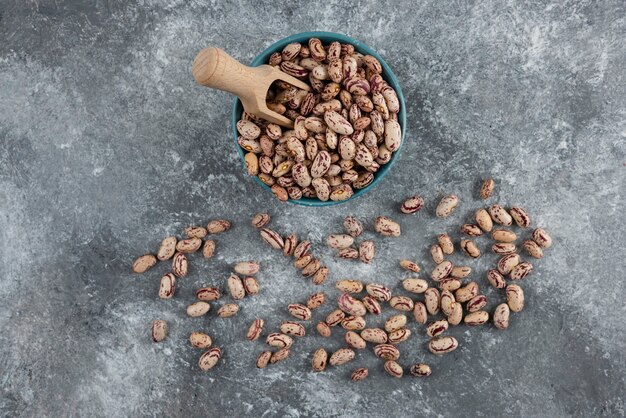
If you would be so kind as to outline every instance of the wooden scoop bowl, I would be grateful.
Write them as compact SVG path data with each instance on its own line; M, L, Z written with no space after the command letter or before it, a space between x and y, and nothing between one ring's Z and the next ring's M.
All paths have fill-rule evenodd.
M302 81L283 72L277 68L269 65L263 65L256 67L245 66L217 47L207 47L197 54L192 67L192 72L196 81L201 85L229 92L239 97L246 112L273 123L289 128L293 128L293 121L282 115L269 109L266 103L266 96L269 88L274 81L281 80L303 90L310 91L310 87Z

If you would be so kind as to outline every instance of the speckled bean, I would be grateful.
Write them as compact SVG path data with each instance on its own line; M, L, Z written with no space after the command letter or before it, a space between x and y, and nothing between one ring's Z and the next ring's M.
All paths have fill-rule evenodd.
M508 226L512 225L513 220L510 214L501 206L497 204L489 206L488 211L493 221L494 222L501 225Z
M454 351L458 346L458 341L454 337L450 336L444 336L442 337L438 337L430 340L428 344L428 349L434 354L438 355L442 355Z
M438 205L436 209L436 216L441 218L445 218L452 214L452 213L459 204L459 200L458 196L454 195L447 195L442 198Z
M507 303L503 303L498 305L494 311L493 316L493 323L495 327L501 330L504 330L508 328L509 324L510 309Z
M522 288L517 285L513 284L506 287L506 293L507 303L511 311L516 312L520 312L524 307L524 293Z

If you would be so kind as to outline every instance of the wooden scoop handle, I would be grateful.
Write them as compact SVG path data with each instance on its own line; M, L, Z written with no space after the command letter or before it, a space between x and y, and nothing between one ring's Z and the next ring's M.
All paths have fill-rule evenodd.
M218 47L207 47L199 52L194 61L192 68L192 73L197 82L201 85L229 92L236 95L242 99L244 99L252 95L255 90L259 89L259 80L258 75L254 68L243 65Z

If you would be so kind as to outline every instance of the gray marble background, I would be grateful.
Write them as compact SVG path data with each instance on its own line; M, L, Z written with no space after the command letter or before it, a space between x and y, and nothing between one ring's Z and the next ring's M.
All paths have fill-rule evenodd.
M624 321L626 154L626 6L622 0L537 2L495 1L306 2L264 3L245 0L229 2L186 0L132 2L60 0L3 0L0 4L0 390L1 416L446 416L624 416L626 326ZM399 257L416 258L428 272L433 266L426 253L436 233L448 231L458 238L457 229L481 203L475 198L478 179L490 175L498 180L494 201L525 206L536 223L550 230L556 243L523 284L528 301L525 311L514 317L507 333L490 327L453 329L462 346L453 354L437 359L425 350L426 336L412 323L415 337L402 344L402 365L425 360L434 368L430 379L389 379L369 349L359 353L354 363L314 375L309 368L310 353L321 344L333 351L343 345L338 332L328 342L315 335L296 342L291 359L265 370L254 369L254 360L264 344L243 341L250 320L261 315L272 328L287 317L284 306L320 289L301 278L288 260L266 246L248 224L255 211L270 211L275 229L305 236L317 244L316 253L332 268L332 279L322 289L332 298L337 295L331 283L342 276L382 282L396 289L403 273L396 264ZM348 205L316 209L280 204L245 175L233 145L230 124L231 96L197 87L189 70L196 51L209 44L219 45L245 63L275 40L305 30L339 30L376 48L396 72L408 102L408 137L396 166L374 191ZM159 276L169 268L162 263L143 276L129 274L134 257L155 249L163 236L215 217L225 217L235 222L231 232L217 237L217 256L208 263L195 257L175 299L166 303L156 298ZM260 260L262 293L245 301L237 318L188 319L183 310L199 284L224 285L231 264L244 259ZM397 218L404 229L401 239L375 238L379 253L371 266L337 260L321 243L327 233L340 230L341 218L349 212L369 222L380 213ZM192 329L206 329L225 351L220 365L207 374L196 369L197 353L189 347L185 337ZM463 202L451 219L439 220L433 216L435 201L445 193L457 193ZM403 216L397 212L400 199L416 192L427 198L428 207L416 216ZM483 273L496 259L489 253L471 264L493 307L503 296L487 288ZM149 342L148 325L155 317L170 320L171 335L162 345ZM371 378L358 384L348 381L349 372L358 365L371 368ZM313 318L320 319L332 308L328 304ZM452 261L468 262L458 254ZM476 240L484 250L488 241Z

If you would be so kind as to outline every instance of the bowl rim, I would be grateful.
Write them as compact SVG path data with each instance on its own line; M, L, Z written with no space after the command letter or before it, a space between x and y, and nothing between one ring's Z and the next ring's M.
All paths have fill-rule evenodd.
M328 37L337 42L353 44L356 51L364 54L371 55L377 58L383 68L383 77L395 90L400 103L400 110L398 114L398 120L401 130L401 140L400 147L393 153L389 162L381 167L374 175L374 181L362 189L356 190L351 198L340 201L322 201L318 199L303 198L298 200L288 199L287 202L303 206L330 206L348 202L365 194L374 187L384 178L395 163L404 145L406 134L406 106L404 96L399 81L385 60L375 51L367 45L344 34L324 31L309 31L291 35L274 42L255 57L250 66L256 67L267 63L271 54L282 50L288 43L299 42L313 38L325 38L324 42L328 42ZM237 142L238 135L236 125L243 111L243 107L239 99L235 97L232 107L232 128L237 151L245 168L245 154ZM273 194L270 187L265 184L256 176L251 176L266 191Z

